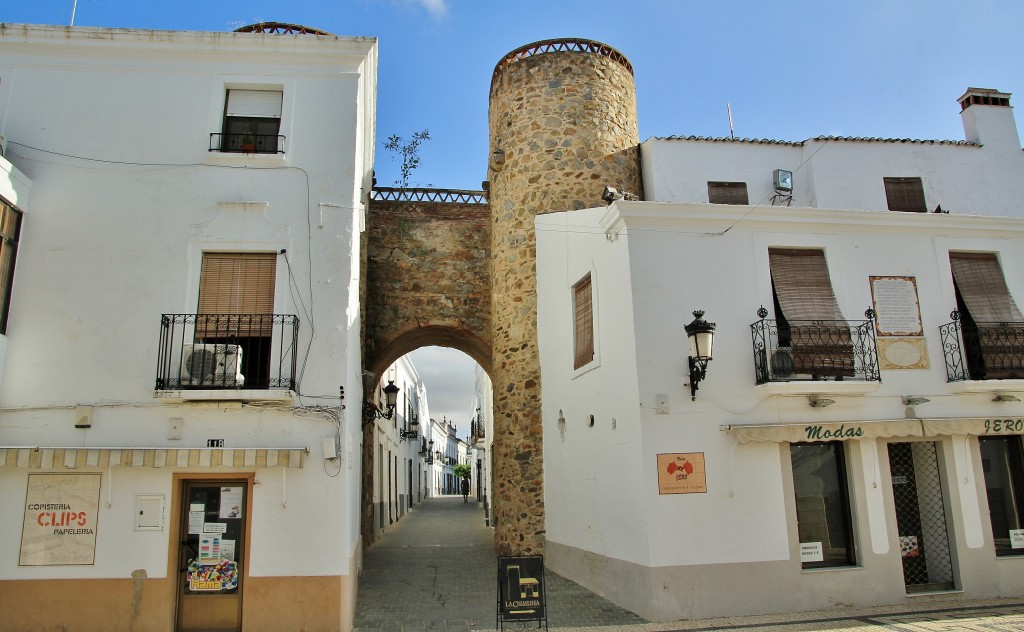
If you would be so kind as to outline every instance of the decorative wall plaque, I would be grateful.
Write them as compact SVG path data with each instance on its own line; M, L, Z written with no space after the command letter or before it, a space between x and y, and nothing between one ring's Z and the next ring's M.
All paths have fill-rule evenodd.
M876 331L878 336L923 337L923 330L915 277L909 276L869 276L873 305L876 316Z

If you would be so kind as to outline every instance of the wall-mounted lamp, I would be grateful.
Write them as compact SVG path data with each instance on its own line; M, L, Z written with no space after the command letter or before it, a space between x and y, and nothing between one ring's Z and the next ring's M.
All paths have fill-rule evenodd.
M419 425L418 419L414 418L409 422L410 430L400 430L400 441L403 441L407 439L413 439L418 437L418 430L417 426Z
M364 403L364 426L377 418L392 419L394 416L397 403L397 396L400 391L399 387L395 385L393 380L389 380L389 384L383 388L386 408L382 409L376 404L367 399Z
M707 366L712 359L715 324L704 320L702 310L693 311L694 319L691 323L684 326L689 341L690 355L688 359L689 367L689 375L692 400L695 400L695 395L699 382L705 379Z
M820 398L816 396L809 396L809 402L811 407L820 408L828 407L836 403L835 400L826 398Z

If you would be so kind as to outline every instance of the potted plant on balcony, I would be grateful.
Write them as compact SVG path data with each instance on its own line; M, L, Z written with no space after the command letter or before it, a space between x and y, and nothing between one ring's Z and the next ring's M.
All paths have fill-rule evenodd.
M241 147L242 151L246 153L255 153L256 146L255 141L255 136L251 133L247 133L242 137Z

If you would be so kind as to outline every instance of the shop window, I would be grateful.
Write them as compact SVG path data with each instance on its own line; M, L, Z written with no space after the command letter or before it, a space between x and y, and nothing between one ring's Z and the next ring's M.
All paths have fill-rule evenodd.
M593 303L591 278L589 274L573 287L574 299L574 320L575 324L574 347L574 369L579 369L594 360L594 346Z
M1020 436L1009 436L1005 437L984 437L979 440L985 484L996 554L1000 556L1009 555L1024 555L1024 465L1022 465L1022 441Z
M849 324L844 320L833 291L824 251L816 249L793 249L773 248L768 251L775 311L778 326L778 347L792 358L792 373L840 379L854 375L854 361L852 339Z
M1024 319L1008 289L997 256L992 253L958 253L950 252L950 261L968 371L972 380L1024 378L1024 347L1021 343L1021 336L1024 331Z
M852 565L855 561L844 450L842 442L794 444L790 445L801 559L803 568L814 568Z
M747 186L745 182L732 182L710 181L707 183L708 189L709 202L719 204L748 205L748 199Z
M0 334L6 334L12 285L22 217L22 213L0 197Z
M912 212L927 212L922 181L920 177L883 177L888 207L889 211Z

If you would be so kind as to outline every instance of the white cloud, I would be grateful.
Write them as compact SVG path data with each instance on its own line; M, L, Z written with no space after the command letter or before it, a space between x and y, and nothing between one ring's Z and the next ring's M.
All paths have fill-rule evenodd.
M431 15L434 18L439 20L445 16L448 11L447 0L417 0Z

